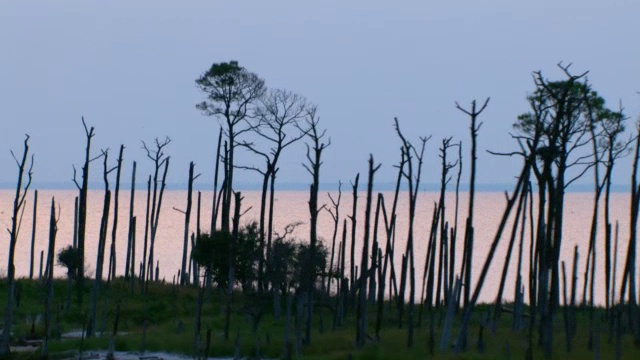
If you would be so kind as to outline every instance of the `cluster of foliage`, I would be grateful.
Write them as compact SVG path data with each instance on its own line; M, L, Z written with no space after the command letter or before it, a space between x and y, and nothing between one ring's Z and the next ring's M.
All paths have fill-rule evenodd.
M260 258L259 233L257 222L251 221L240 229L236 239L230 232L218 231L213 234L205 233L200 234L192 251L192 258L205 272L205 277L210 276L212 281L220 288L227 288L229 279L229 269L233 267L234 271L234 285L238 285L246 292L254 289L257 278L258 263ZM315 259L311 259L310 245L293 238L279 237L273 241L270 265L267 271L267 279L273 286L283 290L299 286L309 271L313 271L317 274L323 274L327 267L328 250L321 242L316 248Z

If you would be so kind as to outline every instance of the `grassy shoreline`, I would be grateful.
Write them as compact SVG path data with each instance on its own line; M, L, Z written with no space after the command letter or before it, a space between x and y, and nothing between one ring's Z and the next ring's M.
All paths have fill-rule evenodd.
M66 280L56 280L54 286L54 312L52 320L52 339L49 343L51 358L80 349L87 350L108 349L117 307L120 306L118 332L114 339L114 350L129 351L167 352L194 356L195 315L198 291L195 287L182 287L159 283L150 283L148 292L142 296L138 288L131 290L128 283L119 277L106 287L99 305L97 334L103 334L94 338L56 340L58 329L61 334L82 330L88 309L88 300L81 308L76 302L74 293L68 313L64 310L67 288ZM285 300L282 301L282 316L277 320L273 315L273 303L263 297L234 294L230 339L225 342L223 329L224 319L222 295L214 288L210 297L206 294L202 312L201 347L205 346L207 329L212 330L208 356L212 357L233 356L236 351L236 341L240 341L240 354L244 357L280 358L284 352ZM320 301L314 309L313 341L311 345L302 345L299 359L410 359L433 358L429 354L430 336L429 315L424 317L421 326L416 328L416 343L412 349L406 348L406 329L400 329L394 319L394 311L386 304L380 339L374 340L375 309L372 305L369 310L369 339L363 349L355 350L355 315L349 314L343 327L332 330L332 311ZM467 351L456 354L452 349L440 350L440 340L444 315L444 310L433 311L434 331L433 343L436 359L524 359L528 341L528 330L513 331L511 327L513 316L504 311L496 324L495 332L490 328L481 329L480 325L489 307L480 304L473 313ZM18 279L19 306L15 310L13 333L14 342L44 338L43 306L44 286L39 280ZM594 358L596 353L587 349L589 334L589 309L577 310L577 333L571 354L566 351L563 320L561 308L554 322L554 358L568 357L577 359ZM600 338L601 359L615 358L615 340L606 322L602 322ZM637 359L640 355L640 345L633 343L631 334L625 333L621 339L621 359ZM254 332L252 319L247 314L260 302L264 313ZM11 358L22 359L40 358L40 351L33 353L13 353ZM6 280L0 282L0 299L6 299ZM533 359L543 358L542 349L534 344ZM460 317L459 313L453 325L452 340L458 333ZM484 351L478 349L478 340L481 331ZM600 319L605 311L597 307L595 316ZM292 323L291 338L295 341L294 324ZM145 319L147 323L146 336L144 329ZM84 296L88 299L89 287Z

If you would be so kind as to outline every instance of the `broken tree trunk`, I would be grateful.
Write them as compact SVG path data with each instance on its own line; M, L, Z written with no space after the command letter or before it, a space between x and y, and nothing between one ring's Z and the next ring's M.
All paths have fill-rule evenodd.
M135 269L135 233L133 224L134 218L134 211L135 189L136 166L136 162L134 160L133 165L131 187L129 210L129 220L128 224L129 228L128 233L127 250L125 266L125 279L129 279L129 275L130 276L134 277Z

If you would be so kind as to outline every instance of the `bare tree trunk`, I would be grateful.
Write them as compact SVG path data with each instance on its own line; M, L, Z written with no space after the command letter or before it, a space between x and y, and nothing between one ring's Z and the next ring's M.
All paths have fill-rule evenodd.
M352 215L350 216L351 222L351 236L350 269L350 284L351 294L350 298L355 300L355 293L356 289L355 282L356 281L355 274L355 251L357 220L357 209L359 173L355 176L355 180L352 184L352 194L353 199L352 208ZM353 300L352 305L353 307Z
M454 224L452 233L451 238L450 249L450 257L449 284L449 289L453 288L454 284L454 279L456 272L455 266L456 262L456 243L458 231L459 200L459 193L460 183L462 171L462 142L459 142L458 145L458 163L457 161L458 171L456 180L455 197ZM459 299L459 291L454 301L456 302L456 308L459 304L458 299Z
M381 262L378 262L378 258L381 254L382 250L380 248L378 240L378 231L381 207L382 205L383 197L382 193L378 193L376 204L376 208L374 218L373 232L372 255L371 254L372 262L370 272L369 288L368 297L368 302L373 305L376 299L376 273L380 273Z
M145 224L145 228L143 250L143 258L142 265L139 272L140 282L144 283L146 279L146 270L148 245L149 231L150 218L151 200L151 184L152 178L149 174L147 185L147 198L146 205ZM142 286L142 291L144 291L145 286Z
M136 240L137 218L138 217L134 216L131 222L130 234L131 242L131 260L130 265L127 266L130 267L131 290L133 291L133 289L135 282L135 267L136 263L135 260Z
M266 258L267 260L266 265L266 269L269 270L271 258L271 249L273 233L274 210L275 198L275 181L278 169L275 169L271 174L269 196L269 209L268 220L267 235Z
M85 244L86 231L87 203L89 168L91 157L90 153L91 141L94 135L94 127L89 128L88 130L83 117L82 122L84 127L86 138L85 162L82 168L82 186L78 185L75 179L75 167L74 170L74 181L80 192L79 197L78 222L78 233L77 246L79 254L79 263L77 275L77 288L78 304L82 305L83 298L84 278Z
M96 265L95 276L91 296L89 318L87 324L86 337L94 337L97 325L97 305L100 295L100 290L102 279L104 260L104 256L106 243L110 204L111 198L111 192L109 189L108 175L110 171L107 166L108 156L108 152L103 152L104 160L104 175L103 175L105 186L104 204L100 228Z
M369 165L367 191L365 214L365 223L363 244L360 269L362 269L358 289L359 298L357 312L356 339L356 348L363 348L366 336L367 320L367 278L369 271L368 259L369 257L369 244L372 200L373 182L375 172L379 169L380 165L374 166L373 155L369 156Z
M263 179L261 193L260 204L259 227L259 255L258 264L257 283L259 292L266 290L263 283L264 279L265 253L265 231L266 226L265 222L266 218L266 208L268 187L271 168L269 160L267 163L267 170L263 174Z
M333 205L333 210L328 210L334 222L332 240L331 255L329 265L329 274L327 284L327 295L331 296L330 295L331 284L334 273L333 274L334 265L334 261L335 245L337 237L338 230L340 218L339 212L339 208L342 194L341 189L343 183L339 182L338 193L337 201L336 199L335 201L329 192L328 195Z
M406 139L400 130L398 121L396 117L395 122L396 131L402 143L403 161L406 157L407 167L407 171L402 174L407 179L409 190L409 208L408 229L406 250L403 263L400 293L400 298L403 303L406 283L407 267L409 271L410 292L408 312L407 316L408 320L408 330L407 345L409 349L413 346L414 338L414 325L415 289L415 277L414 254L413 246L415 213L420 181L425 145L429 138L420 137L421 147L419 151ZM417 170L414 175L413 160L414 155L417 160ZM402 305L399 315L399 324L402 323Z
M191 251L192 253L195 246L196 239L200 239L201 235L201 191L198 191L197 208L197 216L196 233L196 237L192 232L191 239ZM189 268L192 275L192 282L198 289L199 285L199 281L198 266L190 255Z
M229 129L229 141L224 143L224 158L223 162L224 166L224 173L225 173L223 185L224 185L221 215L221 230L228 233L230 229L229 222L231 199L231 194L233 190L232 184L233 166L233 152L235 141L233 133L233 130Z
M184 235L183 244L183 251L181 268L180 285L184 286L188 280L187 257L188 252L189 232L190 217L191 213L192 201L192 193L194 177L194 162L190 162L189 173L188 185L187 202L186 209L184 213L185 215Z
M624 302L625 297L626 288L628 280L630 289L629 299L630 305L630 315L632 319L632 326L635 342L640 344L640 318L638 315L637 300L635 290L635 272L637 237L637 227L640 202L640 187L637 180L638 164L640 156L640 136L636 135L636 141L632 171L630 205L630 233L629 242L621 286L620 302Z
M476 111L476 101L472 100L470 112L464 109L456 103L456 107L470 117L471 149L471 165L469 191L469 200L467 220L465 232L465 249L467 253L464 266L464 304L466 308L469 303L472 281L471 274L472 270L473 248L474 237L473 234L474 229L473 222L475 191L475 184L477 153L477 135L482 123L477 124L477 118L484 110L488 106L489 98L487 98L480 109Z
M135 185L136 169L136 163L134 160L133 165L131 187L129 210L129 223L127 251L126 257L125 268L125 279L129 279L129 276L134 277L135 269L135 239L134 216Z
M531 164L532 160L526 159L522 172L519 177L514 191L511 197L507 196L507 204L495 236L484 264L473 295L470 299L469 305L465 308L459 335L456 341L456 349L459 353L466 345L466 340L468 327L473 307L476 303L485 280L494 255L512 209L524 185L524 182L528 181Z
M78 223L79 205L79 201L78 196L76 196L74 202L74 214L73 235L73 248L77 250L78 240Z
M118 159L117 163L116 178L116 183L114 195L114 209L112 234L112 239L110 251L109 272L108 276L108 280L115 279L116 275L116 261L117 257L116 248L117 226L118 218L119 200L120 178L122 167L122 162L124 147L124 145L121 145Z
M313 181L310 187L309 210L310 214L310 253L311 269L308 273L308 279L305 280L306 284L306 294L308 298L305 337L306 344L311 344L311 333L313 310L313 300L316 275L315 271L317 238L317 224L319 211L318 200L319 183L322 152L330 145L330 141L326 143L322 142L325 135L326 131L319 132L318 127L319 120L314 116L316 116L314 107L308 114L307 122L309 126L307 133L311 141L311 145L307 145L307 152L306 156L309 164L302 164L312 177Z
M24 151L21 161L14 157L19 169L11 221L9 252L7 270L7 300L5 312L2 337L0 340L0 357L6 357L10 352L10 337L14 303L15 299L15 268L14 264L15 248L17 243L19 228L18 216L23 206L32 178L33 155L31 159L31 167L27 170L27 163L29 147L28 143L29 137L27 134L24 144ZM25 171L27 176L26 183L23 190L23 182Z
M518 226L520 223L520 218L521 214L526 213L526 201L528 194L527 187L529 182L525 181L523 187L524 187L520 195L518 205L516 211L506 256L503 266L499 287L495 302L494 319L492 327L495 332L495 327L502 310L502 298L504 291L504 287L506 283L506 279L510 263L511 256L516 237L518 233Z
M222 141L222 128L220 128L218 139L216 155L215 167L214 176L214 185L212 206L211 219L210 234L213 235L216 230L217 214L218 215L217 209L218 199L217 200L218 192L218 177L219 173L220 153L220 149Z
M29 279L32 280L33 278L34 260L35 242L36 234L37 206L38 194L38 190L34 190L34 195L33 216L32 223L32 235L31 239L30 258L30 264Z
M49 232L49 241L47 261L47 271L46 288L44 316L45 334L42 347L42 356L46 359L48 356L48 341L51 337L51 304L53 296L54 261L55 255L55 243L57 231L57 222L55 214L55 199L52 197Z
M152 272L154 260L154 252L156 235L158 227L164 191L166 186L166 180L169 164L170 157L161 158L164 154L161 149L170 142L167 138L163 144L157 143L157 149L155 153L154 160L156 168L154 178L154 186L152 206L151 214L150 235L149 264L149 272L148 276L149 280L152 280ZM158 173L162 165L164 165L164 171L162 177L159 194L156 198L158 182Z
M345 218L343 221L343 228L341 244L340 263L340 275L338 296L337 303L338 301L337 312L337 326L341 327L343 324L345 313L347 306L347 298L349 290L348 287L348 281L345 277L346 261L347 231L347 221Z

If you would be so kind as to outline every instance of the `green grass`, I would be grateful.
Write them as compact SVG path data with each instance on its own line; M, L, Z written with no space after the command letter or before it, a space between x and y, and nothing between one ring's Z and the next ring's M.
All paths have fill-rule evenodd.
M385 305L385 318L379 342L369 341L363 349L355 351L355 319L351 313L343 328L333 331L330 310L319 307L314 314L314 325L311 345L302 345L300 359L424 359L523 359L528 346L528 331L516 332L511 330L512 315L503 312L494 333L489 329L484 330L484 351L480 352L477 347L480 320L485 316L487 306L479 306L472 316L467 352L456 354L450 349L439 351L443 313L434 314L436 332L434 338L435 358L429 354L429 317L424 316L421 328L416 328L413 349L407 349L407 329L399 329L394 319L395 311ZM169 284L151 284L148 293L142 296L137 288L133 293L122 279L118 279L102 292L107 296L106 321L104 321L104 296L98 304L97 333L104 331L106 335L83 340L83 349L107 349L115 315L116 304L120 304L119 332L114 341L116 351L142 351L144 321L148 322L145 351L165 351L193 355L197 290L189 287L175 289ZM265 305L265 313L255 334L247 317L239 311L245 304L255 304L256 301L238 294L234 295L234 301L229 341L224 340L224 320L221 295L214 289L210 300L203 305L201 338L204 346L207 329L211 329L210 356L230 356L234 354L236 335L241 338L241 353L245 356L255 356L258 337L262 357L279 358L283 354L285 314L283 305L282 317L278 320L273 317L270 303ZM32 320L43 314L44 289L39 281L19 280L20 306L15 309L13 332L15 341L22 339L42 338L44 334L43 322ZM566 351L562 313L558 312L554 325L554 358L579 359L595 358L594 352L586 349L589 336L589 319L586 311L577 315L578 328L571 354ZM81 330L87 315L90 295L88 283L82 308L78 306L74 289L70 312L60 311L60 329L62 333ZM601 325L601 359L614 358L615 346L607 325ZM49 349L52 354L74 351L80 348L80 339L50 340ZM633 343L632 336L627 333L622 337L622 359L640 359L640 347ZM67 281L55 281L54 302L59 307L64 305L67 292ZM7 291L5 281L0 281L0 306L4 309ZM534 359L544 358L535 333L533 351ZM374 335L375 309L370 308L368 334ZM12 357L19 359L39 358L39 354L19 354ZM458 314L451 337L458 335L460 316ZM52 326L56 324L55 311ZM325 330L320 332L320 322ZM296 340L292 330L291 339Z

